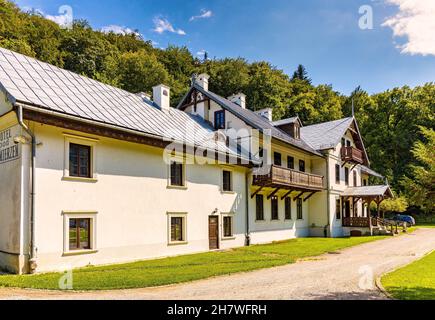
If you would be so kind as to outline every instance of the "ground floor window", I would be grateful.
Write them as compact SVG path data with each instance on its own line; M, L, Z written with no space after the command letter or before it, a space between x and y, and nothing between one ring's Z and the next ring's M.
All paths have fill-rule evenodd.
M64 221L64 254L75 254L79 252L96 250L96 218L97 212L84 212L80 213L72 212L67 212L63 211Z
M187 214L181 213L170 213L169 215L168 213L169 231L168 229L169 237L169 243L172 244L183 243L187 241L186 228L186 224Z
M279 220L278 205L278 197L272 197L271 202L271 219L274 220Z
M263 221L264 219L264 196L262 195L256 195L256 220L259 221Z
M303 218L303 206L302 199L297 199L297 218L298 220L302 220Z
M223 217L223 237L226 238L230 238L234 236L233 227L233 217L232 215L228 215Z
M339 220L341 219L341 204L340 199L337 199L336 202L336 219Z
M76 219L74 218L69 220L69 251L78 250L87 250L91 249L91 218L81 219Z
M285 200L285 218L286 220L290 220L292 219L291 206L292 199L290 197L286 197Z

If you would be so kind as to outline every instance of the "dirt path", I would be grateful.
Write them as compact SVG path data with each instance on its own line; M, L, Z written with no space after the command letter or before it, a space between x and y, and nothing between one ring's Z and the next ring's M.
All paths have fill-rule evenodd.
M153 288L97 292L69 293L16 289L0 288L0 299L166 299L190 299L195 300L208 299L212 300L227 299L364 299L387 299L375 286L374 281L376 277L398 267L408 264L435 249L435 229L421 229L412 234L369 243L343 250L338 254L329 254L306 261L284 266L228 276L224 276L177 285Z

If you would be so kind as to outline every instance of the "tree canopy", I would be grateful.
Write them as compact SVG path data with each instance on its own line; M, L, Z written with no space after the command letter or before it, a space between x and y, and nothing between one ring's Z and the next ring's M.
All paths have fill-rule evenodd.
M85 20L74 21L72 29L64 29L36 13L23 13L14 3L7 0L0 0L0 46L121 88L134 93L141 92L151 93L153 85L163 83L172 87L172 104L175 105L188 90L192 74L206 72L211 76L210 89L225 97L241 92L247 94L247 107L253 110L273 108L274 120L298 115L305 125L333 120L352 115L352 103L358 121L373 169L386 176L398 194L406 193L411 205L418 205L433 211L433 204L428 203L424 195L431 191L426 186L434 180L427 180L426 173L433 179L433 163L425 163L422 157L424 143L431 145L429 130L434 128L435 84L431 83L414 88L406 86L371 95L358 86L349 96L336 92L330 84L314 85L307 69L300 63L291 77L283 71L266 61L248 61L242 57L217 59L198 59L185 47L169 46L165 49L154 48L150 41L145 41L138 33L124 34L106 33L93 29Z

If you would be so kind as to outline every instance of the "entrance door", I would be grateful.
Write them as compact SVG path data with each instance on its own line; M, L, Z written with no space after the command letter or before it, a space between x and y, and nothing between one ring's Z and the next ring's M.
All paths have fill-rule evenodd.
M219 220L218 216L210 216L209 219L209 244L210 250L220 249L219 248Z

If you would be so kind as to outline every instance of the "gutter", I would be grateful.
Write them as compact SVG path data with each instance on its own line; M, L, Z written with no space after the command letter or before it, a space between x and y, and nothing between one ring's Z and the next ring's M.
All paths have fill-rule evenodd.
M35 230L36 232L35 223L35 200L36 190L35 177L36 143L36 138L32 131L28 127L23 120L23 108L21 105L17 105L17 116L19 124L24 130L31 138L31 185L30 196L31 200L30 209L30 243L29 266L29 270L32 274L36 269L37 265L36 264L36 249Z
M248 170L245 175L245 188L246 198L245 202L246 210L246 229L245 242L245 246L250 246L251 241L250 236L250 229L249 222L250 224L249 217L249 197L250 199L249 193L250 187L249 189L250 183L250 175L251 175L253 171L252 170Z
M330 165L329 152L326 156L326 173L327 193L327 223L325 227L325 238L329 237L328 236L327 231L329 229L330 236L332 236L332 226L330 223L330 177L329 163Z

